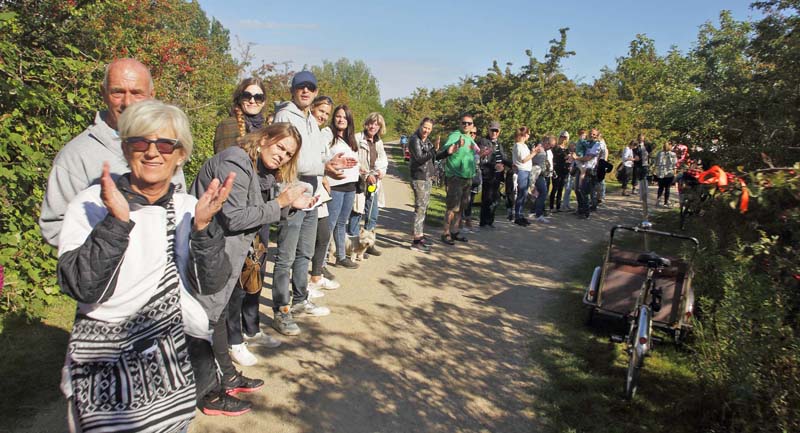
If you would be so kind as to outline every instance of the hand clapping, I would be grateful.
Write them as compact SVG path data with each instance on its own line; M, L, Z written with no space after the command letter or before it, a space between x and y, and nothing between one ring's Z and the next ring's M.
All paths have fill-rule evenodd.
M193 229L196 231L200 231L206 228L213 218L215 214L219 212L227 199L231 191L236 174L231 171L221 186L219 179L213 179L199 199L195 207L195 213Z

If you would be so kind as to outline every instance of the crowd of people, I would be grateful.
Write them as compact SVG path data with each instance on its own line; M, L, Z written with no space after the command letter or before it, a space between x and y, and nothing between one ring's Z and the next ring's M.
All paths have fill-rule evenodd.
M232 95L229 116L214 130L214 156L204 162L192 184L187 185L181 168L192 155L193 140L187 116L177 107L155 100L155 88L148 68L134 59L118 59L107 65L101 91L106 108L96 113L93 124L63 147L53 162L39 220L43 237L58 250L58 280L62 291L79 302L62 375L62 388L69 404L69 424L72 431L186 431L197 409L207 415L240 416L253 408L240 394L259 391L265 382L245 376L236 366L254 366L259 360L249 351L252 346L276 347L282 343L258 323L262 287L271 286L272 328L285 337L302 335L296 316L327 316L331 310L315 301L341 286L328 267L328 250L332 250L331 266L351 270L359 267L349 250L362 239L374 237L385 195L382 183L389 164L382 139L387 129L381 113L370 113L359 125L349 107L320 94L316 77L306 70L293 75L290 99L268 111L264 83L255 77L242 80ZM578 131L579 141L570 142L567 130L529 147L530 130L517 127L511 156L499 141L500 123L491 121L486 136L478 139L473 117L466 114L441 146L429 139L435 121L425 117L409 140L411 185L415 197L411 250L430 253L432 244L423 231L437 160L444 164L447 191L444 229L439 239L445 246L468 241L464 234L493 227L503 185L509 219L521 226L548 222L550 213L571 210L570 195L575 190L578 216L585 218L605 199L604 174L610 170L607 148L598 130ZM647 178L650 148L642 137L623 151L618 176L624 176L622 194L627 195L627 182ZM659 196L669 203L669 179L680 157L666 147L653 159L659 181ZM271 231L277 241L271 285L262 283ZM482 193L478 227L473 226L472 206L479 189ZM364 257L382 255L372 242L363 253ZM524 211L529 199L533 203L530 217Z

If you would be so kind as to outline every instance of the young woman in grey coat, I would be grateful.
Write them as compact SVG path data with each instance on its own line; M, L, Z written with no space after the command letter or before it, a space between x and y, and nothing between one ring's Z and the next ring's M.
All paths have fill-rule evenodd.
M204 163L191 189L193 195L200 196L212 181L231 172L236 174L235 181L227 201L215 218L225 232L225 250L229 257L233 271L223 289L215 294L198 298L205 309L213 326L212 344L215 357L223 374L222 387L230 393L255 391L263 387L263 381L244 377L233 365L229 351L229 335L226 320L240 321L244 292L239 283L239 277L249 248L258 231L265 225L277 222L288 214L290 208L301 209L312 205L314 199L303 194L306 186L296 185L298 156L302 141L297 129L288 123L275 123L239 138L238 146L227 148ZM278 180L287 185L292 185L278 195L277 190Z

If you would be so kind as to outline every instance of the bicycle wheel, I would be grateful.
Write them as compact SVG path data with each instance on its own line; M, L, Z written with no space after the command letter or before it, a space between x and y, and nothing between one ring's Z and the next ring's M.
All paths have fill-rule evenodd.
M624 390L624 393L626 400L632 400L635 396L638 386L642 363L637 351L632 346L629 359Z

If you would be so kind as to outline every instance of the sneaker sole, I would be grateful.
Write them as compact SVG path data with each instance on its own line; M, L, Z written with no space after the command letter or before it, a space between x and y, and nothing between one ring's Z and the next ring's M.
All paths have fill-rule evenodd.
M230 396L234 396L239 393L249 393L256 392L260 390L265 386L263 384L255 388L242 388L242 387L230 389L225 389L225 393Z
M209 416L216 416L220 415L231 416L239 416L249 412L253 409L249 408L239 411L228 411L211 409L203 408L202 413Z

